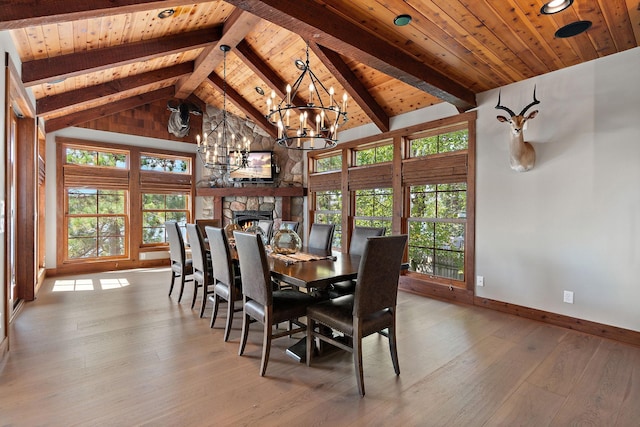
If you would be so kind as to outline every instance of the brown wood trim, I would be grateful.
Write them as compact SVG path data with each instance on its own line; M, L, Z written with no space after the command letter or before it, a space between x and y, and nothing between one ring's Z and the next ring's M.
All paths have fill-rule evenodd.
M302 187L238 187L220 188L200 187L196 189L196 196L211 196L218 197L241 196L264 196L287 197L298 197L306 195L306 188Z
M640 346L640 332L572 317L564 315L504 302L475 296L474 299L474 305L485 307L494 310L558 326L630 344Z
M472 290L468 290L460 286L446 285L432 282L408 275L402 275L399 281L399 290L437 299L468 304L473 306L474 298L474 294Z

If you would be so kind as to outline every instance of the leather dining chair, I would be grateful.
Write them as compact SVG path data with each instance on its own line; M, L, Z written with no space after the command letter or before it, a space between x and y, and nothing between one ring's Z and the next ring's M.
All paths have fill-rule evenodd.
M241 279L234 262L224 229L216 227L206 226L205 230L209 243L210 250L213 269L213 274L215 282L213 292L209 297L213 304L213 309L211 317L210 327L213 328L221 300L227 301L227 315L224 336L224 342L228 341L231 329L233 323L234 313L242 310L241 305L236 306L235 302L242 300L242 288Z
M358 272L358 283L354 294L346 295L338 298L327 300L311 306L307 310L307 342L306 363L310 366L313 353L314 337L352 353L359 392L362 397L365 393L362 357L362 341L364 337L388 329L389 350L396 375L400 373L397 351L396 332L396 308L398 284L402 261L407 241L407 235L392 235L394 236L370 237L367 241ZM346 341L334 339L333 331L337 331L352 339ZM317 324L324 326L316 329Z
M270 243L273 232L273 220L259 220L258 223L258 227L260 227L265 237L267 244L269 244Z
M310 230L308 244L307 242L307 247L311 249L331 250L334 231L336 226L333 224L313 223Z
M234 233L240 266L243 292L243 317L242 336L238 355L243 355L246 346L251 318L263 324L263 343L260 375L264 377L267 367L272 339L291 335L305 330L306 326L297 320L306 314L307 307L316 302L315 298L309 294L292 289L274 290L269 266L263 242L259 235L236 231ZM287 321L293 322L297 327L281 331L274 330L274 325Z
M281 221L280 228L281 229L288 229L298 233L299 226L299 222L297 221Z
M169 246L172 275L169 293L170 297L174 286L176 278L180 278L180 288L178 302L180 302L183 294L185 282L189 281L193 281L193 278L187 279L187 276L192 276L193 272L192 259L187 259L184 239L177 221L166 221L165 225Z
M204 238L201 234L199 227L195 224L187 224L187 237L189 240L192 251L192 258L194 285L194 290L191 308L193 309L197 296L198 288L203 287L203 293L200 313L200 317L203 317L208 297L213 291L213 278L212 267L206 246L205 245Z
M355 226L352 232L349 247L349 253L355 255L362 256L368 238L371 237L383 236L385 233L385 227L375 227ZM330 298L335 298L344 295L350 294L354 292L356 284L356 280L349 280L332 284L328 292Z

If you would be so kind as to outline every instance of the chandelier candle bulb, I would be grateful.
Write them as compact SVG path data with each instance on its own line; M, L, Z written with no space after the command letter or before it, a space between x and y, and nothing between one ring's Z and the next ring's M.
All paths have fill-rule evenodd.
M346 93L344 93L343 96L343 106L342 111L346 111L347 107L347 101L348 97Z
M200 148L201 138L200 140L200 136L199 133L196 137L197 145L198 148Z
M291 85L288 84L286 88L287 98L287 106L290 106L291 104ZM287 118L288 116L289 110L288 112L287 110ZM287 125L288 127L288 124Z
M321 121L320 115L317 115L316 118L316 133L319 134L320 132L320 119Z
M329 106L330 108L333 107L334 103L334 94L335 92L333 86L331 86L329 90L330 98Z

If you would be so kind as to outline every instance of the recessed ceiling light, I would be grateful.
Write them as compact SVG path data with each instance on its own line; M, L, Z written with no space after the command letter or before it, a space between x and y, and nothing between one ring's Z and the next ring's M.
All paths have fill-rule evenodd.
M564 10L573 4L573 0L552 0L543 5L541 9L541 14L554 14Z
M165 9L158 13L158 17L161 19L163 19L167 18L171 16L175 13L175 10L173 9Z
M412 19L411 15L406 14L402 14L397 16L394 18L394 25L399 26L404 26L410 23Z
M261 87L257 86L256 88L255 86L255 91L260 95L264 95L264 91Z
M593 22L590 21L577 21L566 25L562 27L556 31L555 36L559 38L566 38L575 36L580 34L584 32L590 28Z

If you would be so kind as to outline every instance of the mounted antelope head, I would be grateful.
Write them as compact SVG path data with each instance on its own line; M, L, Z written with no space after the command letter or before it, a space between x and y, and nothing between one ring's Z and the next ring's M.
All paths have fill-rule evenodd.
M533 110L527 117L525 115L528 109L541 102L536 99L535 87L534 85L533 102L524 107L521 112L517 115L510 109L504 106L500 105L500 94L499 92L498 105L494 108L504 110L509 114L509 118L502 116L497 116L498 121L503 122L507 122L510 126L510 140L509 144L510 158L510 165L513 170L520 172L524 172L532 169L535 163L535 151L532 145L528 142L524 141L523 129L526 121L536 117L538 110Z

